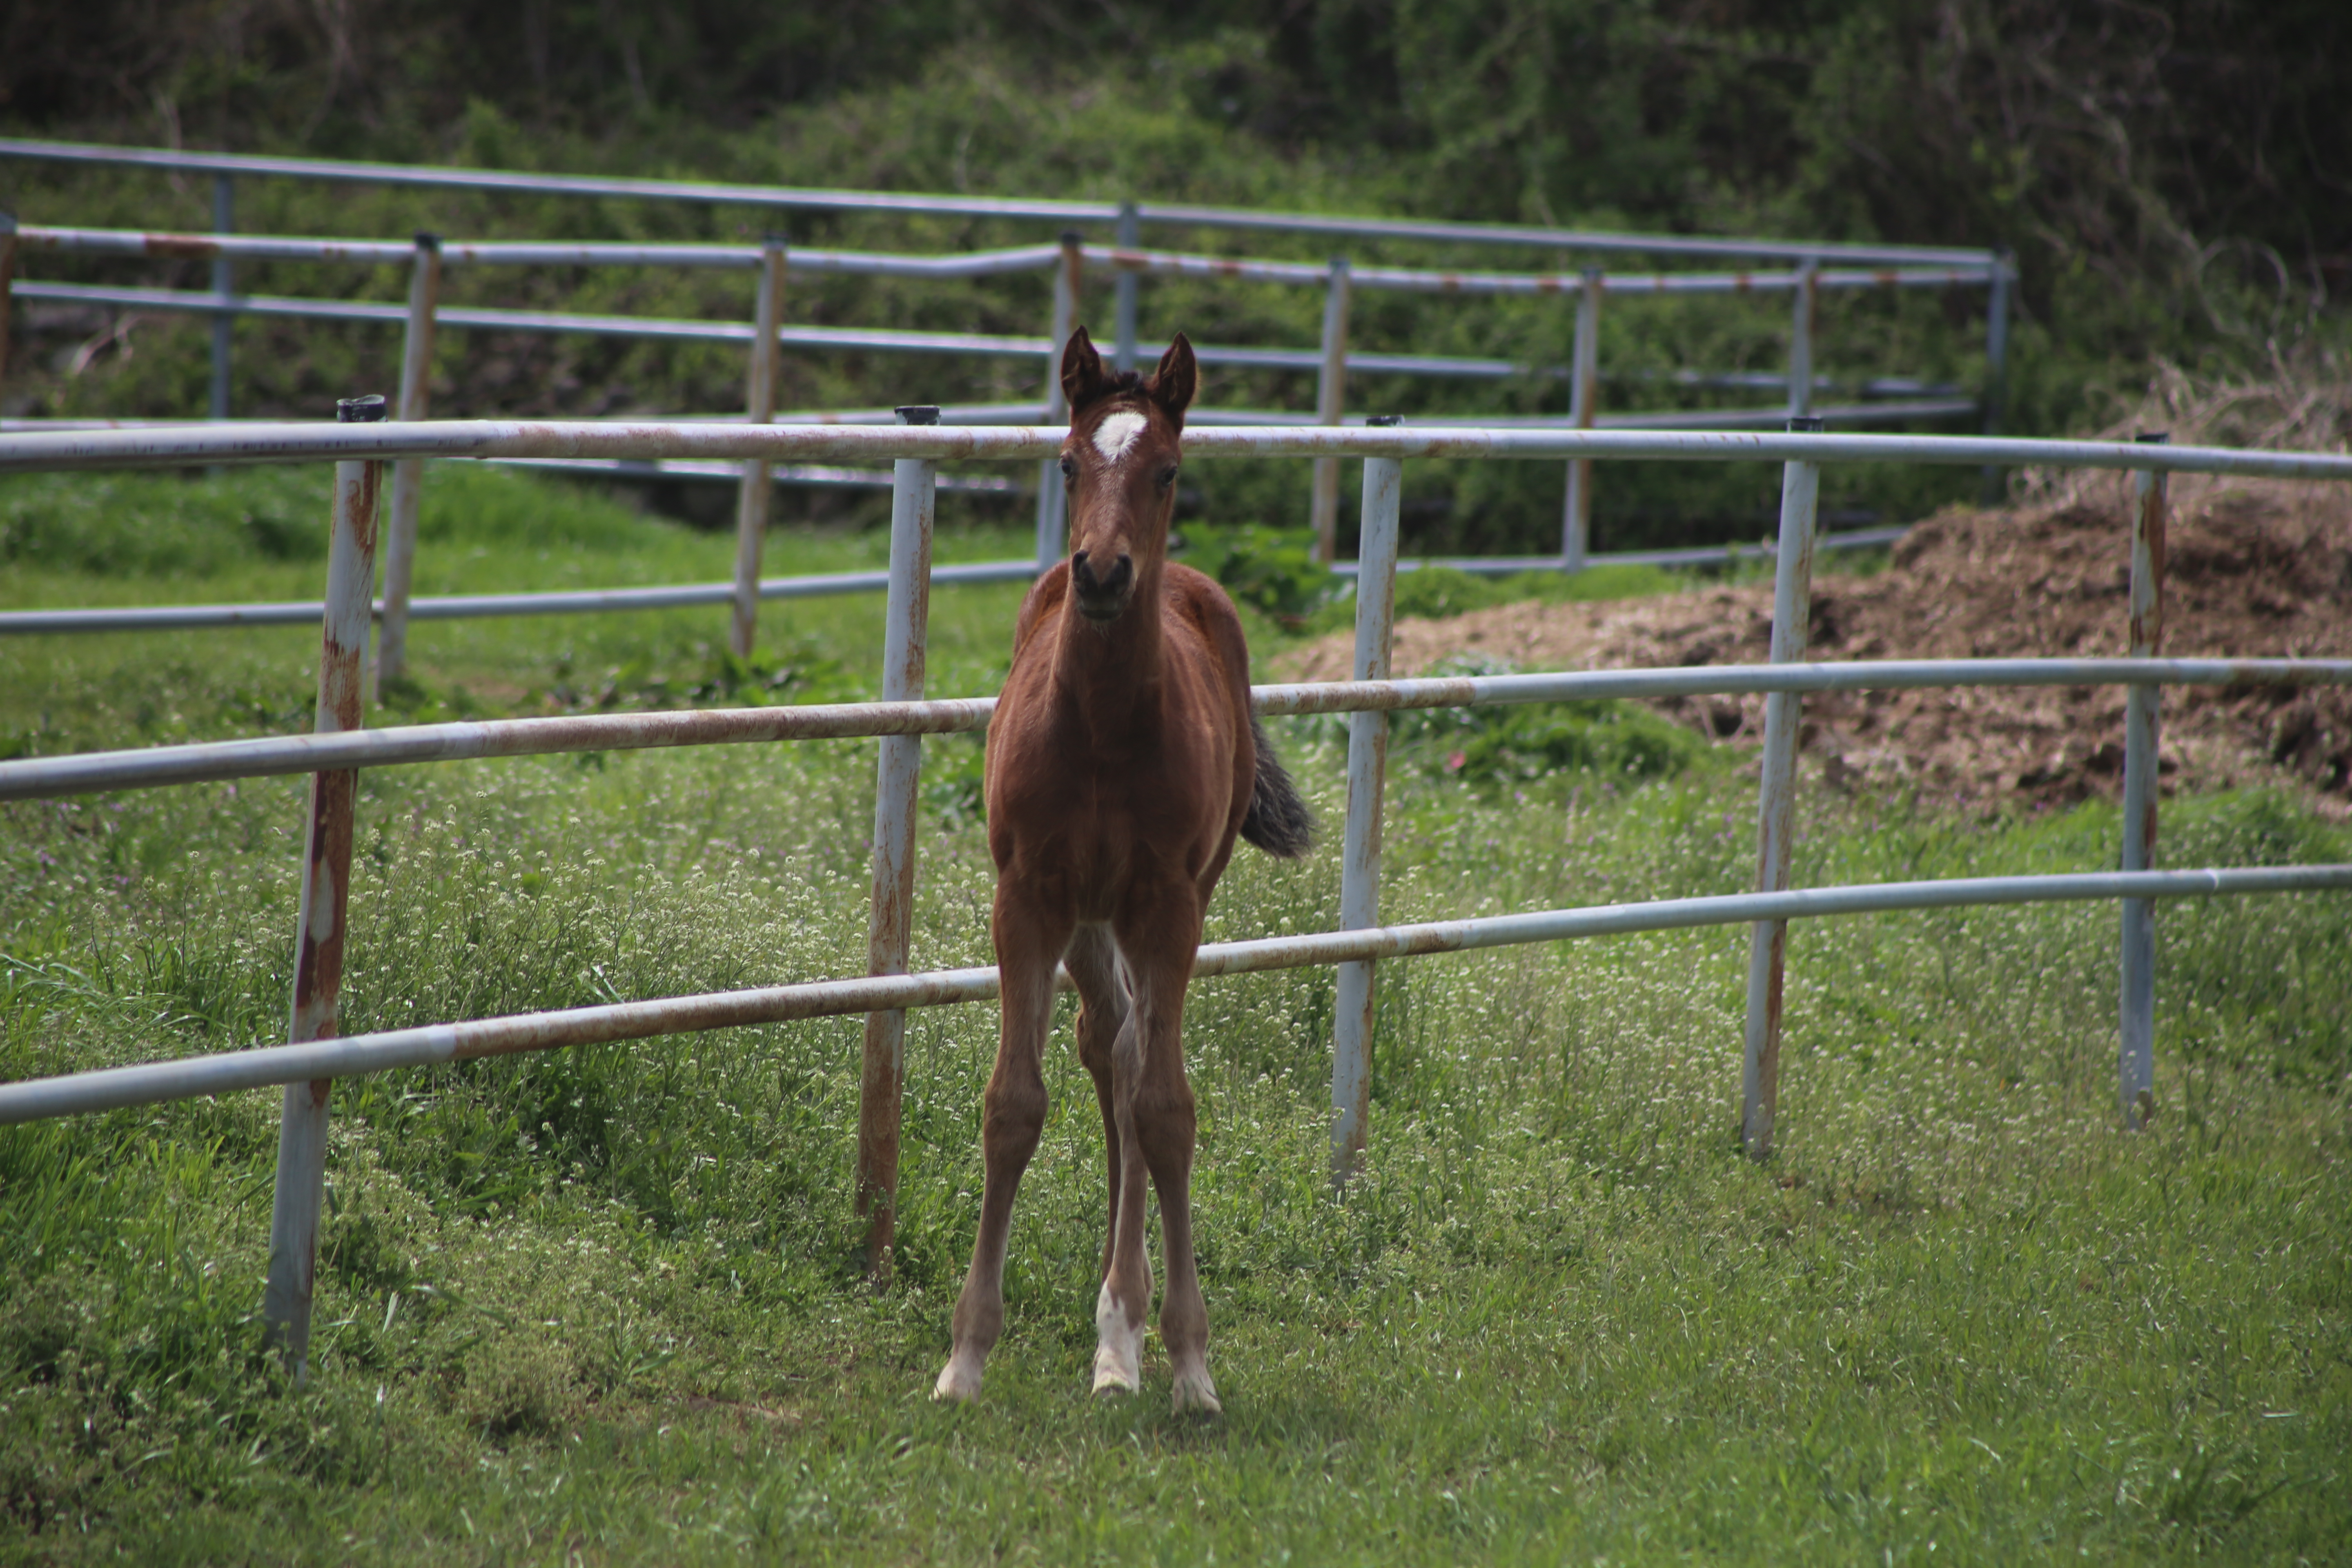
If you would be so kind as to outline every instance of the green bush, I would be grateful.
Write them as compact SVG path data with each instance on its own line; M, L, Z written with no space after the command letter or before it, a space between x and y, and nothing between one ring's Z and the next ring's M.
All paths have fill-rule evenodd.
M1602 700L1404 710L1391 714L1391 754L1406 766L1430 777L1454 777L1479 785L1517 785L1563 773L1591 773L1629 782L1673 776L1693 765L1708 749L1704 739L1635 703ZM1441 661L1432 675L1491 675L1510 673L1510 666L1469 657Z
M1688 767L1706 748L1693 732L1635 705L1614 700L1528 704L1496 708L1419 710L1398 725L1396 740L1424 772L1454 775L1479 784L1522 784L1562 773L1589 773L1637 779L1669 776Z
M1255 523L1223 527L1188 522L1180 532L1175 557L1217 579L1235 599L1295 629L1305 626L1307 616L1330 599L1339 582L1336 574L1315 560L1312 530L1275 528Z

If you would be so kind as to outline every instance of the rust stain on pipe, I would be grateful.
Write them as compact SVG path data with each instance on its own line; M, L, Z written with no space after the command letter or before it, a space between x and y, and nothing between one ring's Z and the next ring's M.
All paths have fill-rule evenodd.
M263 1318L270 1339L281 1348L298 1384L306 1375L331 1079L314 1078L289 1087L283 1100ZM338 1036L340 985L343 972L357 773L347 767L312 774L289 1043L291 1047ZM337 464L315 726L319 732L358 729L362 719L362 683L383 464L362 460ZM340 423L378 422L385 412L382 396L346 400L338 408Z
M1768 956L1769 970L1765 999L1765 1034L1759 1062L1759 1110L1762 1148L1758 1152L1769 1151L1771 1131L1776 1124L1778 1076L1784 1004L1787 921L1772 921Z
M141 247L146 254L156 258L173 259L209 259L221 255L221 247L211 238L197 236L163 233L151 233L141 237Z
M2160 657L2166 595L2168 512L2167 489L2162 483L2151 484L2138 500L2138 523L2148 558L2151 595L2147 605L2133 601L2129 623L2129 651L2132 657Z

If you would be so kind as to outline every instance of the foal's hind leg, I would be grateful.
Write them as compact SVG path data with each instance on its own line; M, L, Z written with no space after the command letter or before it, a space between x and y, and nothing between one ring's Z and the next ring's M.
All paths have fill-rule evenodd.
M954 1313L952 1354L934 1386L935 1400L971 1400L979 1396L984 1359L1002 1331L1003 1317L1002 1279L1011 1214L1022 1175L1038 1143L1048 1104L1042 1075L1042 1053L1051 1019L1055 970L1072 925L1009 893L1001 882L993 923L1002 979L1000 1048L984 1100L983 1149L985 1170L981 1217L971 1263Z
M1097 1394L1137 1391L1139 1387L1143 1331L1152 1290L1152 1276L1145 1241L1148 1183L1134 1124L1134 1100L1139 1078L1139 1005L1129 996L1120 952L1108 933L1097 926L1084 931L1073 945L1073 970L1091 1011L1115 997L1120 1006L1117 1024L1094 1039L1092 1053L1082 1032L1081 1053L1095 1074L1105 1113L1109 1175L1109 1219L1103 1273L1096 1310L1098 1341L1092 1384Z
M1114 1094L1114 1053L1123 1034L1131 1034L1133 1012L1129 984L1122 970L1116 944L1108 928L1099 924L1080 925L1064 959L1082 998L1076 1029L1078 1057L1093 1079L1105 1131L1108 1199L1100 1275L1107 1279L1111 1268L1119 1209L1124 1157ZM1124 1048L1133 1050L1131 1038Z
M1160 1323L1173 1373L1173 1408L1215 1413L1222 1409L1206 1365L1207 1316L1193 1251L1189 1185L1197 1132L1195 1100L1185 1072L1181 1041L1182 1009L1201 930L1198 900L1185 895L1136 901L1136 918L1120 921L1119 939L1135 981L1137 1052L1119 1063L1130 1072L1121 1085L1129 1154L1123 1213L1134 1215L1134 1256L1143 1254L1141 1177L1147 1169L1160 1198L1166 1279ZM1150 1289L1147 1269L1142 1296L1132 1302L1133 1321L1139 1328ZM1118 1242L1124 1250L1129 1232L1122 1223Z

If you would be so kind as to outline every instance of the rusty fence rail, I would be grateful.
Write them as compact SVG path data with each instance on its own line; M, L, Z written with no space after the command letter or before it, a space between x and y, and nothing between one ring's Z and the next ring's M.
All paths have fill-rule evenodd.
M2117 1100L2124 1124L2142 1127L2153 1107L2154 904L2172 898L2352 889L2352 865L2156 870L2158 693L2164 685L2352 685L2352 660L2162 658L2165 477L2172 471L2352 480L2352 457L2128 443L1824 434L1798 420L1780 434L1303 426L1194 430L1185 442L1192 456L1362 458L1364 527L1352 680L1256 689L1261 713L1349 715L1339 931L1204 946L1197 975L1336 963L1331 1158L1343 1177L1365 1148L1379 961L1390 957L1713 924L1748 924L1751 951L1739 1119L1746 1147L1759 1159L1771 1151L1788 921L1874 912L2065 900L2117 900L2122 910ZM904 1009L992 997L992 969L906 973L919 737L984 728L992 700L929 699L922 676L937 464L949 460L1035 460L1058 447L1059 428L947 426L928 407L900 409L898 428L688 424L381 423L382 399L347 403L338 425L103 430L0 436L0 472L266 461L336 463L317 721L312 734L0 762L0 800L297 773L312 778L289 1045L0 1085L0 1124L272 1085L287 1088L265 1315L298 1370L306 1356L327 1109L334 1077L585 1043L830 1015L866 1014L856 1188L871 1257L884 1260L893 1240ZM335 1028L358 768L460 759L829 737L880 736L868 972L860 977L343 1037ZM547 457L890 460L895 470L882 702L468 722L366 731L359 700L383 463L428 458ZM1539 459L1780 460L1784 473L1771 662L1761 666L1389 679L1402 463L1424 457ZM1381 922L1379 852L1390 710L1501 702L1744 693L1767 696L1756 892L1400 926ZM2126 686L2126 837L2120 871L1807 889L1788 886L1800 703L1806 691L2105 683ZM1801 635L1815 552L1820 465L1886 460L2095 468L2131 472L2128 658L1805 663Z
M2011 263L1992 252L1584 235L1578 247L1596 252L1753 258L1795 263L1779 270L1501 272L1269 260L1147 249L1132 243L1144 209L1118 208L1118 246L1090 245L1074 229L1056 243L935 256L748 245L654 244L625 242L394 240L244 235L230 230L230 162L217 165L214 234L23 225L0 215L14 253L212 262L208 291L22 280L12 292L29 301L206 315L214 324L213 421L228 418L228 326L239 315L403 326L404 336L396 418L423 418L435 339L441 328L583 334L647 341L744 342L749 355L745 416L756 423L772 418L781 352L887 352L1043 360L1043 398L973 411L1005 421L1060 416L1057 366L1091 268L1116 281L1116 364L1125 369L1161 351L1136 336L1137 280L1158 276L1323 289L1322 341L1313 349L1198 345L1203 365L1314 374L1318 424L1340 423L1350 374L1497 381L1534 375L1570 383L1570 427L1742 428L1815 412L1817 395L1842 385L1813 372L1820 296L1824 290L1980 288L1987 290L1985 395L1904 377L1870 377L1852 388L1861 398L1820 410L1847 426L1982 418L1988 433L1997 426L2005 368ZM1789 294L1793 300L1786 374L1677 372L1659 378L1679 385L1783 393L1786 404L1767 407L1601 413L1599 309L1604 293L1627 296ZM787 325L781 319L785 273L961 279L1048 270L1055 283L1045 337ZM438 301L450 266L676 267L756 273L753 321L687 320L444 306ZM1483 298L1572 299L1575 339L1568 366L1533 366L1507 358L1360 353L1348 346L1350 295L1365 288ZM409 268L409 299L403 303L245 294L234 290L235 264L289 261ZM658 464L652 469L600 467L607 478L736 481L740 489L734 652L748 656L754 626L760 540L748 531L769 511L750 470ZM396 471L386 542L381 673L397 676L404 662L419 469L408 463ZM1591 462L1569 465L1559 552L1534 563L1571 573L1591 565ZM1320 560L1336 564L1339 491L1336 460L1317 459L1308 513ZM1059 555L1061 489L1043 465L1034 487L1038 569ZM888 471L785 465L768 469L765 483L829 486L887 484ZM1473 245L1507 242L1493 226L1390 226L1374 222L1365 235L1429 239L1441 230ZM105 163L104 150L0 140L0 154ZM1194 423L1290 424L1297 416L1272 410L1201 409ZM79 629L148 630L160 624L121 612L79 622ZM1267 230L1282 223L1212 223L1207 208L1166 209L1169 222ZM888 421L885 409L782 416L791 422ZM1446 562L1486 574L1531 569L1528 560ZM0 256L0 363L13 267ZM1673 556L1685 563L1736 560L1737 547ZM505 595L466 613L517 614ZM643 195L659 182L604 183ZM291 173L295 165L266 160L249 170ZM577 459L540 458L538 466L579 468ZM1525 244L1551 231L1508 231ZM1470 415L1455 422L1489 426L1495 418ZM1300 232L1338 233L1318 218ZM1013 489L1001 479L962 488ZM1656 552L1610 558L1652 561Z

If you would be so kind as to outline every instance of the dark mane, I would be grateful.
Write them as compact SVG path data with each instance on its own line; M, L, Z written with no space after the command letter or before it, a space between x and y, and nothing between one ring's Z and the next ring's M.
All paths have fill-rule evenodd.
M1100 403L1131 395L1139 399L1148 398L1147 377L1139 371L1129 369L1107 374L1099 384L1097 391L1082 405L1073 410L1074 414Z

